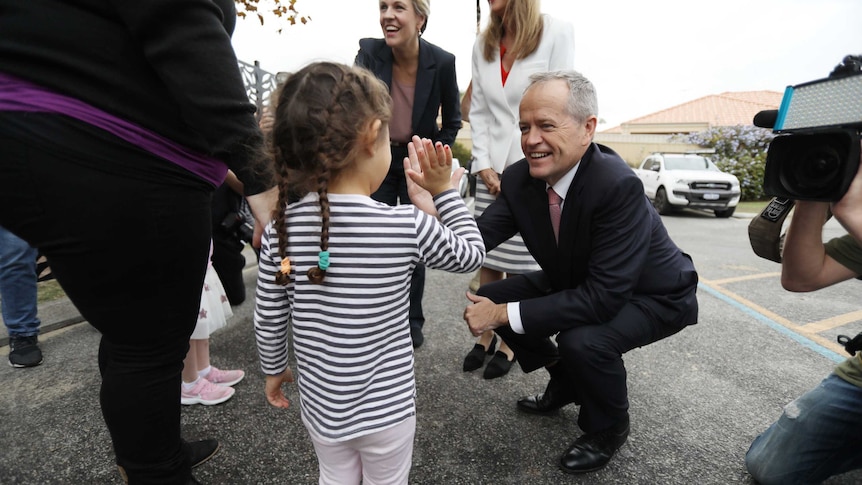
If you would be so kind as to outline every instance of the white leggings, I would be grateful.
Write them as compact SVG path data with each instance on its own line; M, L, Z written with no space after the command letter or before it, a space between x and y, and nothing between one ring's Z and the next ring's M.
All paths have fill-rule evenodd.
M412 461L413 442L415 436L416 420L415 415L392 427L346 441L332 442L321 438L303 418L303 422L308 430L318 458L320 476L319 485L359 485L361 480L362 485L398 485L407 484Z

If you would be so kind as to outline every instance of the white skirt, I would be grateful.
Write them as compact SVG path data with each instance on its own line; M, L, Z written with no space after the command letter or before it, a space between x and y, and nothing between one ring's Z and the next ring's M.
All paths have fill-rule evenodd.
M514 236L486 254L484 267L509 274L521 274L540 270L539 266L526 248L520 233ZM497 196L491 195L481 178L477 176L477 181L474 212L474 217L479 217L490 204L495 200Z
M201 299L197 323L191 339L208 339L212 333L226 325L227 319L233 315L231 307L222 284L216 272L211 264L207 268Z

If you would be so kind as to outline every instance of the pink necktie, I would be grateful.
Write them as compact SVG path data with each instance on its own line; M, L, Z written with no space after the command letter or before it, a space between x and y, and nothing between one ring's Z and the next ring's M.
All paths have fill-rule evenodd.
M556 241L558 241L559 236L559 229L561 217L561 205L562 199L550 186L547 190L548 197L550 217Z

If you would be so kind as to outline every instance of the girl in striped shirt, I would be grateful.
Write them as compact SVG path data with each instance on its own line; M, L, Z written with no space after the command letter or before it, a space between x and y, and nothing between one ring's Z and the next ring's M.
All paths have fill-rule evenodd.
M318 455L321 484L384 484L408 483L415 429L415 388L413 351L408 321L410 279L417 264L453 272L471 272L482 266L485 245L469 211L455 189L461 169L450 180L452 157L449 147L413 137L422 171L407 170L407 175L433 196L437 218L411 205L388 206L370 198L388 173L391 159L388 124L392 105L386 86L363 68L325 62L310 64L289 78L278 96L272 142L279 189L279 211L264 232L261 246L254 321L259 356L266 379L266 398L275 407L288 408L281 385L294 379L288 364L288 329L292 335L302 418Z

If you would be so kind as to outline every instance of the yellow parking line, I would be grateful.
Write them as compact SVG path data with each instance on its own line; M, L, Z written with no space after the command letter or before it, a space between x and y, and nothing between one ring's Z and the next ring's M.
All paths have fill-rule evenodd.
M837 343L818 334L806 325L799 325L777 314L718 285L715 281L707 280L701 278L700 283L721 294L758 313L784 327L791 331L803 336L823 347L824 347L840 355L844 353L844 348Z
M727 281L725 280L719 280L715 281L700 279L701 283L722 294L757 312L766 317L798 333L804 332L803 327L745 298L718 285L716 281Z
M744 276L729 278L718 280L713 280L710 282L714 285L721 285L725 284L758 279L776 277L780 276L781 272L777 272L773 273L762 273Z
M832 329L838 327L861 320L862 320L862 311L856 311L840 315L804 325L805 331L815 332L819 332Z

